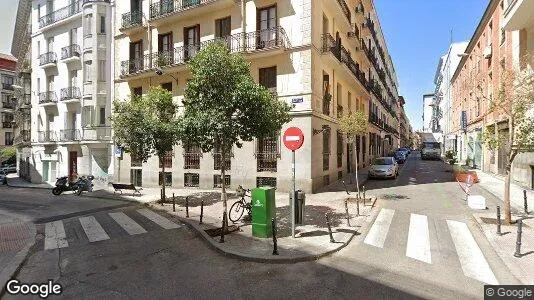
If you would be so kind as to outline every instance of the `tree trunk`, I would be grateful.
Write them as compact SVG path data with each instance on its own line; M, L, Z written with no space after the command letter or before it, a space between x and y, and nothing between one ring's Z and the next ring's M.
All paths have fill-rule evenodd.
M356 145L357 143L355 139L354 141L355 155L355 176L357 188L358 196L360 193L359 185L358 174L358 156L359 154L357 150Z
M165 163L163 158L160 158L160 160L162 164L162 195L161 204L163 205L166 198L165 187L166 187L165 168Z
M223 203L223 217L222 228L223 232L225 232L227 225L227 199L225 181L225 164L226 150L222 143L220 149L221 153L221 199Z

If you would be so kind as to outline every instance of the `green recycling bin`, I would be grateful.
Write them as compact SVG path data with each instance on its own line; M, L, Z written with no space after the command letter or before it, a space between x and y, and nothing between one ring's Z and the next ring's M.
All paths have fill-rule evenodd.
M252 189L251 194L252 220L252 234L254 237L267 238L272 237L272 230L271 219L276 217L275 194L275 189L271 187L260 187Z

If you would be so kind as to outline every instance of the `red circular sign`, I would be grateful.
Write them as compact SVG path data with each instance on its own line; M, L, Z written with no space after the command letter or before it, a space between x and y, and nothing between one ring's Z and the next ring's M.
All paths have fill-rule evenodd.
M300 148L303 144L304 140L304 136L302 132L299 128L295 127L289 127L285 132L283 136L283 142L286 147L290 150L294 151Z

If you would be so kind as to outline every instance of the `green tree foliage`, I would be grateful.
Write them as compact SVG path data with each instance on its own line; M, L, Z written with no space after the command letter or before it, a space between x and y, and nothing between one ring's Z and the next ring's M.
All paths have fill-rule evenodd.
M14 160L16 155L16 148L13 146L8 146L10 147L5 147L1 149L0 150L0 161L7 161Z
M357 135L363 135L367 133L368 127L368 120L366 115L364 111L357 111L353 114L344 115L340 119L340 131L347 135L348 142L354 144L355 148L355 140ZM356 167L355 173L358 195L359 193L358 170L358 156L357 151L354 151L355 155Z
M152 88L143 96L132 96L130 101L114 101L113 125L115 136L115 142L122 147L125 151L130 152L131 156L146 162L151 156L157 155L161 162L165 155L173 150L173 146L177 144L179 140L180 124L179 120L176 116L176 106L173 102L173 97L172 93L158 86ZM165 176L163 176L162 189L165 197ZM163 163L163 175L165 172L165 167Z
M221 154L221 162L229 156L234 145L240 148L243 142L274 135L280 131L283 125L291 120L289 113L291 108L287 103L280 101L264 87L254 82L249 69L249 64L238 54L229 53L225 44L219 43L212 43L198 53L188 63L192 76L186 87L185 94L186 101L184 114L182 118L182 142L199 146L203 152L208 152L217 147ZM227 211L227 201L224 180L222 180L222 198L225 216ZM224 162L221 166L221 178L224 178L225 169ZM223 227L226 225L223 219Z

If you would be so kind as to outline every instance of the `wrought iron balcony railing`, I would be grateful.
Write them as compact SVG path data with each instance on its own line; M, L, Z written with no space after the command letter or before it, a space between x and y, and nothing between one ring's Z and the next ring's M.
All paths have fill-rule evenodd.
M2 89L7 90L12 90L10 91L14 90L13 85L9 83L2 83Z
M202 154L203 153L192 153L188 152L183 154L184 158L184 169L200 169L200 161Z
M111 135L112 129L111 127L107 126L100 126L98 127L87 127L82 129L82 139L86 141L111 141L112 139Z
M142 11L133 11L122 14L122 18L121 29L125 29L143 25L142 24Z
M49 130L45 131L38 131L38 142L42 143L49 142L56 142L58 141L57 132Z
M81 137L80 130L76 129L63 129L65 130L60 130L60 141L64 142L71 141L80 141Z
M80 87L68 87L66 88L62 88L60 91L60 99L61 101L75 99L80 99L81 97Z
M150 13L149 15L150 19L154 19L164 17L173 13L183 11L194 8L198 6L206 4L217 1L218 0L164 0L159 2L156 2L150 5Z
M55 52L46 52L48 53L41 54L39 57L40 62L40 66L47 65L45 64L57 63L57 56Z
M81 8L82 6L81 1L77 1L64 7L44 16L39 19L39 29L65 19L78 13L81 12Z
M81 52L80 47L79 45L75 44L61 48L61 59L66 59L72 57L80 57Z
M277 168L278 154L277 152L258 152L256 153L257 163L257 171L260 172L277 172Z
M14 101L2 101L2 108L9 109L14 109L16 106L16 102Z
M343 13L349 22L351 21L351 12L349 8L344 0L337 0L337 1L341 8L343 12Z
M57 103L57 95L56 93L52 91L47 91L49 92L43 92L39 93L39 104L53 103Z

